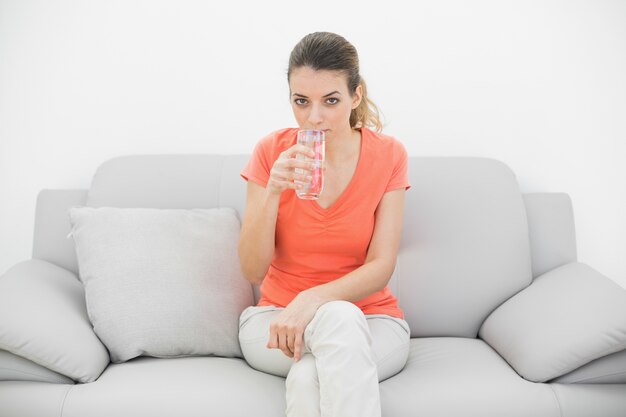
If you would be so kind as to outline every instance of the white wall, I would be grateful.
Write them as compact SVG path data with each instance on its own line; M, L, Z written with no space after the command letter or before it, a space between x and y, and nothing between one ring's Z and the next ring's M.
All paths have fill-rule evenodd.
M0 273L31 255L36 193L43 188L87 188L96 167L109 158L123 154L182 153L248 153L260 137L277 128L296 125L289 107L285 72L290 49L308 32L325 30L341 33L359 49L362 72L374 100L381 106L388 123L384 131L402 140L411 155L476 155L501 159L516 173L522 192L552 191L567 192L574 202L579 258L626 287L626 47L626 1L417 1L407 2L351 1L277 2L151 1L0 1Z

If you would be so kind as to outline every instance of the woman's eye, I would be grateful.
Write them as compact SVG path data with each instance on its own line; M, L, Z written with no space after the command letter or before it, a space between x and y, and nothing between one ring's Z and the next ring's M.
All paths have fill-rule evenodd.
M340 100L334 97L332 97L327 99L327 102L332 105L337 104L339 101ZM302 105L306 104L306 99L300 98L296 99L293 101L298 105Z

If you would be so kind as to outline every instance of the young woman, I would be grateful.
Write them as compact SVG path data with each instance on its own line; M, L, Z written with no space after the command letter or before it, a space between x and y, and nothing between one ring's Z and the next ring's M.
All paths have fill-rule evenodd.
M401 235L405 190L410 188L407 171L407 155L403 145L393 137L382 134L377 108L368 97L365 82L360 76L357 50L343 37L326 31L306 35L291 52L287 74L291 104L298 127L274 131L260 140L241 175L247 182L247 197L239 245L242 272L251 283L260 285L261 297L257 305L248 307L241 313L239 338L245 359L255 369L286 378L286 414L290 417L324 416L353 417L381 416L378 382L399 373L408 359L410 330L396 299L387 286L394 269ZM301 200L294 193L299 181L310 181L311 165L295 158L297 154L307 154L310 150L296 143L298 129L325 130L324 188L318 200ZM297 174L295 168L305 169L306 175Z

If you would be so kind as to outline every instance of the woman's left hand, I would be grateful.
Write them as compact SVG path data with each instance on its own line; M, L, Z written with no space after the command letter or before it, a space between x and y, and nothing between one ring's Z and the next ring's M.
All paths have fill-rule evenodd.
M286 356L294 358L296 362L300 360L302 350L304 330L313 318L318 308L324 303L323 299L311 291L306 290L299 293L287 306L270 324L270 334L266 348L279 348Z

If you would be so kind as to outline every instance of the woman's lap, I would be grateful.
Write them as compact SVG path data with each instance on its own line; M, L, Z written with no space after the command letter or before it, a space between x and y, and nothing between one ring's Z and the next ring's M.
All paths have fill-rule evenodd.
M269 324L285 308L272 306L250 306L243 311L240 317L239 339L242 351L246 360L250 366L260 371L283 377L287 376L295 359L286 356L280 349L270 349L266 347L269 337ZM400 372L405 365L408 358L410 334L408 323L402 319L383 314L364 315L372 338L372 351L377 367L379 381L382 381ZM302 355L310 352L304 343L302 349Z

